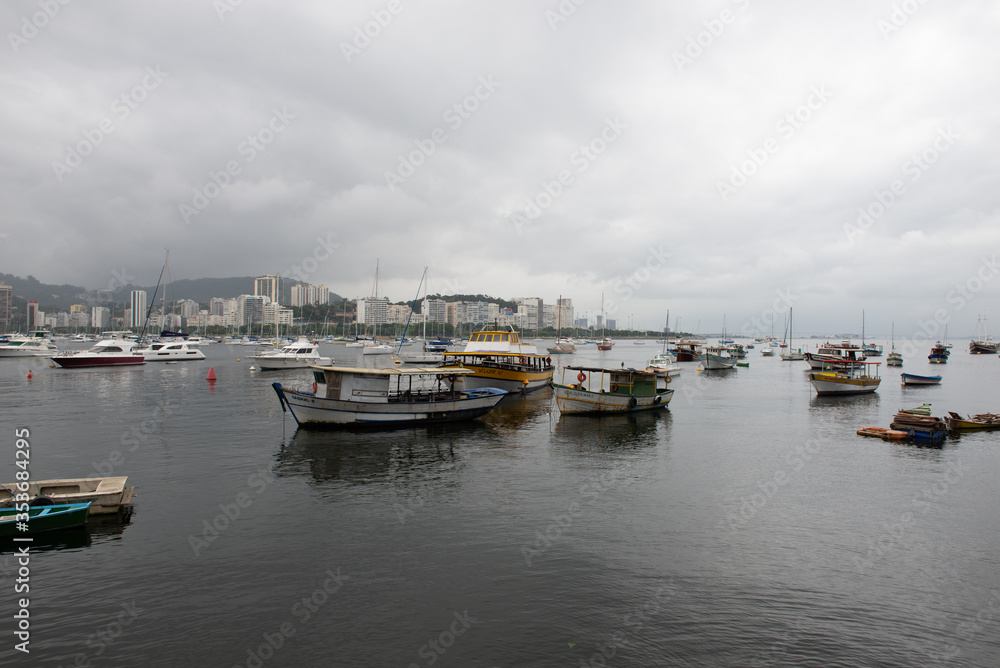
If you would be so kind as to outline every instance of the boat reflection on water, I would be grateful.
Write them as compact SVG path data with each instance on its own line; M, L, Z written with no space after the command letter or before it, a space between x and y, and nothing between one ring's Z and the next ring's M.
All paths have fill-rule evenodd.
M85 525L71 529L33 534L30 546L31 553L47 551L84 548L96 543L106 542L110 540L120 540L125 529L130 522L130 517L119 518L118 516L89 516ZM15 542L9 539L0 539L0 555L11 554L26 544L22 542Z
M660 410L607 415L599 417L561 416L555 424L552 435L552 446L561 448L568 446L579 452L589 452L605 450L637 450L654 447L659 443L667 441L672 420L669 410Z
M510 393L488 414L480 419L485 423L498 430L506 432L519 430L527 426L531 422L537 420L547 420L551 407L552 388L544 388L528 394Z
M360 484L384 481L396 475L439 467L443 464L453 465L460 460L462 447L472 444L480 446L495 440L492 428L479 419L465 422L445 423L410 429L360 430L325 431L321 430L297 429L288 441L281 446L277 456L276 475L283 476L309 475L317 482L340 480Z

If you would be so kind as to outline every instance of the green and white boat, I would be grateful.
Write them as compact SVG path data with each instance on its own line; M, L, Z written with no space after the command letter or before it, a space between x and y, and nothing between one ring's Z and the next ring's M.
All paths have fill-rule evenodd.
M562 384L553 383L555 401L562 414L593 415L617 414L666 408L675 390L666 388L671 379L665 371L627 368L609 369L598 367L568 366L563 369ZM571 383L566 383L568 371ZM577 382L573 384L574 375Z

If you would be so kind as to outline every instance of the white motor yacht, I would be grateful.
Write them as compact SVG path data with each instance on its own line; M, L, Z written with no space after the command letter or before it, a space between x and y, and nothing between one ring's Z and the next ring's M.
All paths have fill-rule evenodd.
M30 332L27 336L13 337L8 344L0 345L0 358L7 357L51 357L56 355L59 351L56 345L48 336L49 332L39 330Z
M182 340L173 340L171 341L152 342L147 348L140 349L138 352L143 355L147 362L165 361L200 360L205 359L205 354L200 350L191 346L189 343Z
M329 366L334 363L331 357L320 357L317 344L313 343L303 336L299 339L275 351L256 354L250 357L260 370L269 370L295 368L304 368L314 365Z

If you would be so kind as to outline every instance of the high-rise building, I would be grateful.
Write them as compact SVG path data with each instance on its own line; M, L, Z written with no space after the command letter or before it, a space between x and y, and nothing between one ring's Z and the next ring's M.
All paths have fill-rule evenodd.
M283 296L282 281L281 276L275 275L267 275L255 278L254 287L254 296L262 296L267 297L269 301L279 305L282 301Z
M297 284L291 288L291 292L290 301L292 306L300 306L312 304L329 304L329 289L323 285L318 286L303 284Z
M403 304L404 305L389 304L387 308L387 320L389 323L400 324L406 324L410 319L412 310L410 306Z
M102 329L106 329L110 328L110 308L98 306L91 309L91 323L94 328Z
M132 290L130 300L131 318L127 325L134 329L140 329L144 326L147 310L147 293L142 290Z
M236 298L237 304L237 313L238 319L237 326L246 327L255 324L259 324L264 322L264 307L269 301L266 296L241 295Z
M542 299L538 298L515 298L513 301L518 305L518 313L524 314L525 328L530 329L536 329L542 325L542 317L544 313L544 304Z
M26 326L28 329L32 329L44 326L43 320L44 316L39 314L38 305L37 301L32 300L27 302L27 321Z
M369 325L386 324L388 315L388 299L384 297L378 298L363 298L358 300L357 305L357 322Z
M10 325L12 317L12 286L0 284L0 328L7 329Z
M443 323L447 322L447 304L444 300L434 299L429 299L425 298L422 302L421 311L424 315L427 322L432 322Z
M72 304L69 311L70 315L78 313L86 313L87 309L85 305L79 304Z
M200 309L199 303L189 299L178 300L177 305L180 316L184 318L188 318L192 317L198 313Z
M264 324L289 325L293 325L293 309L282 307L277 304L269 303L264 305L263 316L264 320Z

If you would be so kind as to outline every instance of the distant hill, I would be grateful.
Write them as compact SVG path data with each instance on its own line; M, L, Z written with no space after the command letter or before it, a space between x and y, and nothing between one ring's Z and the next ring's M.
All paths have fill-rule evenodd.
M69 284L55 285L42 283L32 276L22 278L8 274L0 273L0 283L12 286L14 296L29 300L35 300L41 305L54 305L68 309L71 304L81 303L88 298L88 292L86 288Z

